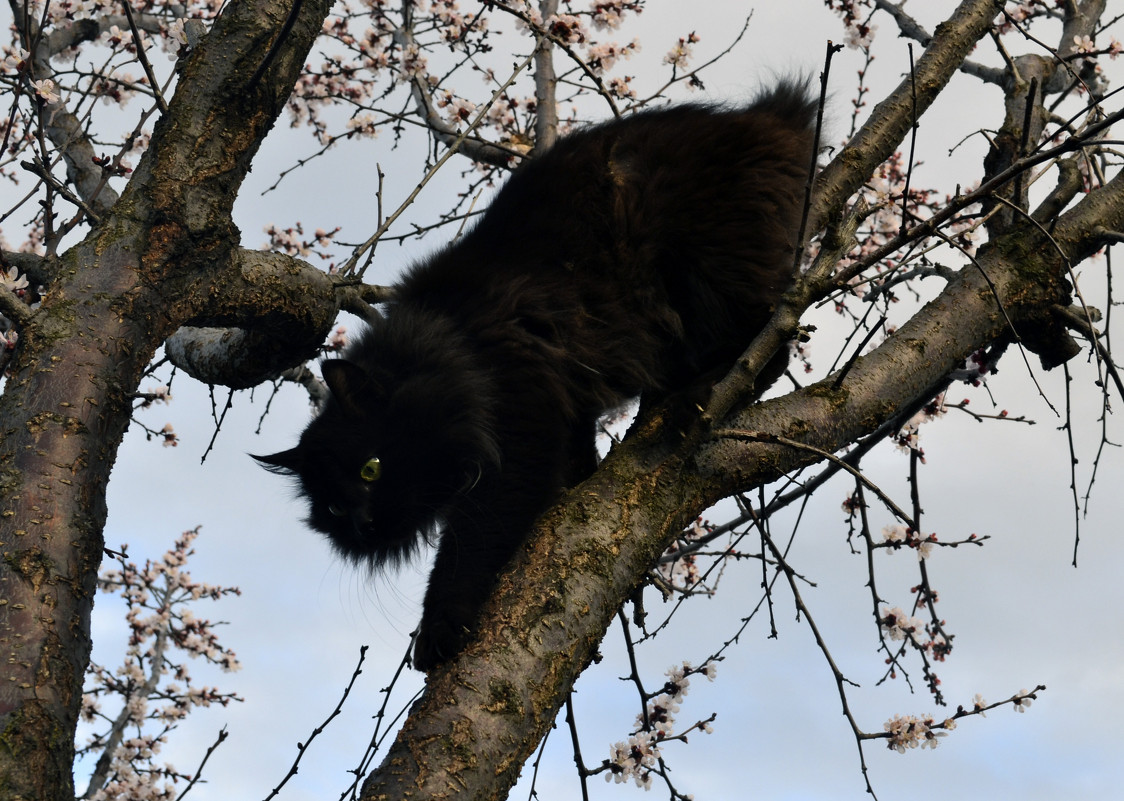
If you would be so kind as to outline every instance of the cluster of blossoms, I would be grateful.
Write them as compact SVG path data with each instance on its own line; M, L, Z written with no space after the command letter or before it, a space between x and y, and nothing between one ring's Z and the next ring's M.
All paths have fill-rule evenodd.
M3 66L5 72L10 71L18 73L28 69L30 54L21 47L4 46L5 55ZM60 99L60 95L56 92L56 83L51 79L46 78L31 81L36 97L46 104L54 104Z
M378 134L378 130L376 118L371 114L366 113L356 115L349 119L347 124L347 128L350 135L357 135L362 137L375 138Z
M178 435L176 433L171 423L166 423L159 433L162 438L162 443L163 447L177 447L179 443Z
M1055 0L1023 0L1019 2L1007 2L1003 15L996 20L999 33L1006 34L1018 29L1026 30L1035 19L1056 19L1058 15L1057 7L1063 5ZM1110 45L1102 50L1095 45L1093 38L1087 35L1076 36L1072 38L1075 53L1095 54L1106 53L1115 58L1121 51L1121 44L1114 38L1110 40Z
M643 0L597 0L568 2L544 19L537 4L523 0L499 0L481 5L449 0L422 0L404 5L372 0L341 0L323 26L320 64L311 64L301 75L287 103L293 127L307 125L326 149L345 137L373 136L380 125L398 125L403 111L388 99L409 84L412 96L405 104L447 134L464 127L484 105L485 97L456 79L470 70L482 77L490 94L505 80L488 65L488 54L504 49L516 52L527 43L508 44L503 38L547 35L563 50L558 59L580 62L580 66L568 65L572 74L594 76L573 97L597 91L626 102L638 98L632 76L611 73L639 50L639 43L610 41L604 34L618 30L629 15L643 11ZM519 91L525 83L515 83L494 99L484 118L497 141L516 151L530 150L536 104L533 97ZM685 67L697 35L683 37L666 62L676 67ZM578 113L577 106L559 113L564 128ZM496 170L492 156L481 170Z
M0 84L9 89L19 86L22 91L12 91L13 102L29 105L18 113L15 107L0 126L9 157L0 168L0 177L18 181L16 165L23 163L39 138L35 129L46 120L34 111L73 113L87 132L100 131L95 147L109 151L114 162L125 151L145 146L148 134L129 125L121 126L116 118L108 126L95 114L94 101L100 98L105 105L114 107L111 116L137 95L150 102L153 94L148 77L130 73L126 68L137 63L139 47L129 26L123 20L120 4L104 0L27 0L16 15L28 14L34 25L35 55L30 54L19 34L17 20L10 26L11 37L0 53ZM188 9L178 0L147 0L133 5L135 18L158 83L163 85L173 69L172 59L157 59L157 45L172 55L182 52L187 40L184 24L185 13L193 17L188 23L198 25L217 15L224 0L195 0ZM37 252L44 236L44 214L59 212L44 209L29 221L25 240L18 249ZM79 49L91 45L97 48L96 67L76 69ZM35 153L35 157L55 164L63 155L60 149L52 155ZM119 138L106 135L108 130L123 131ZM71 68L54 66L62 61L71 62ZM71 145L55 143L64 150Z
M878 26L870 23L859 23L847 28L844 35L844 41L847 46L853 49L868 50L873 42L874 36Z
M908 615L898 606L888 610L883 607L879 623L883 634L893 641L900 641L907 638L917 646L922 648L925 632L925 624L923 620L917 617Z
M860 191L859 197L869 210L858 233L858 245L837 262L837 270L843 271L872 255L898 235L902 229L904 195L904 213L909 220L916 221L930 217L938 204L935 191L909 186L905 158L901 152L894 152L875 172ZM890 289L883 289L886 279L879 275L874 276L858 274L848 280L848 294L861 298L874 291L883 291L888 302L897 300ZM881 275L901 266L900 262L890 259L884 259L870 267ZM966 225L958 221L949 226L949 236L964 239L970 251L970 237L962 231ZM847 306L841 300L836 302L836 312L843 313ZM818 254L814 243L808 254L811 260Z
M442 40L448 43L454 43L460 41L471 29L481 33L487 29L488 19L474 12L462 13L456 0L433 0L429 5L429 11L436 21L439 28Z
M626 741L616 743L610 748L609 771L604 774L606 781L620 783L633 779L636 785L645 789L650 789L652 781L652 773L657 768L659 753L658 738L654 732L641 731L633 735Z
M674 733L674 717L688 691L691 674L703 674L711 681L716 677L717 664L711 660L699 668L694 668L687 660L680 665L670 668L665 674L668 678L661 692L647 702L645 712L637 717L638 730L625 741L611 745L609 759L604 762L606 782L622 783L632 779L639 787L650 789L653 773L658 767L661 743L673 737L682 737L686 732ZM697 729L711 734L710 721L701 721L687 730Z
M155 403L169 404L172 399L170 388L166 384L154 387L146 388L143 393L145 396L139 408L148 408Z
M922 717L896 715L884 724L884 729L889 734L888 748L903 753L908 749L919 747L937 748L940 738L947 736L947 732L956 728L956 720L949 718L938 724L932 716Z
M348 339L346 326L340 325L332 332L328 340L324 348L329 351L340 351L346 346Z
M631 43L624 45L614 42L610 42L590 45L585 52L585 60L590 69L599 74L612 70L618 59L628 59L641 50L640 41L635 39ZM616 79L627 82L631 79L627 76L622 76Z
M311 255L316 255L326 260L332 257L331 253L325 250L317 251L313 247L328 248L332 245L334 236L340 231L339 226L330 231L317 227L310 240L306 238L302 225L298 222L293 226L282 229L272 224L264 226L263 231L270 236L270 241L262 246L262 250L270 250L279 251L288 255L305 258Z
M982 348L970 354L963 366L950 374L950 378L955 381L962 381L976 387L986 384L987 376L996 372L996 363L1001 353L994 353Z
M81 719L92 731L85 746L78 749L78 756L101 754L85 797L100 801L119 798L140 799L175 798L174 784L189 777L176 771L172 765L155 763L170 731L195 708L229 704L239 696L219 691L216 687L195 685L180 655L203 659L228 672L241 668L233 652L220 644L214 632L215 623L195 616L190 606L205 597L214 600L240 592L237 588L216 586L194 581L186 568L199 528L183 533L159 561L147 561L142 568L120 556L120 568L107 570L98 578L101 590L122 595L127 605L126 621L131 632L124 662L116 671L91 662L82 702ZM113 712L104 711L107 700L120 708Z
M945 404L945 395L943 392L910 418L894 438L895 446L903 452L916 451L924 464L924 452L919 443L919 431L922 424L935 420L943 416L947 411Z
M812 347L810 341L802 341L798 339L793 339L788 343L790 359L798 361L803 365L803 369L806 374L813 373L813 367L811 361L811 351Z
M958 707L956 715L939 722L931 715L920 716L896 715L884 724L884 729L887 733L888 748L903 753L908 749L920 747L936 748L940 739L957 727L956 718L969 714L976 714L986 717L987 701L978 693L974 696L972 712L966 711L962 705ZM1024 688L1009 700L1016 712L1023 713L1031 706L1034 696Z
M613 97L621 99L635 99L637 96L636 90L631 87L631 76L613 76L606 85L606 88Z
M909 640L914 646L930 654L935 661L943 662L952 650L952 644L939 631L929 636L927 627L921 618L908 615L899 606L891 609L882 608L878 622L883 635L893 641ZM933 674L928 674L935 687L940 681ZM923 594L922 588L915 588L919 594ZM934 592L932 600L936 600Z
M714 528L699 516L690 527L683 531L677 541L668 548L657 564L656 570L661 578L673 589L682 592L702 592L712 594L710 589L698 587L701 576L694 552L682 553L685 548L708 537Z
M1009 32L1015 24L1021 24L1048 12L1049 8L1048 4L1042 0L1026 0L1018 2L1008 2L1005 7L1000 29L1004 33Z
M696 33L692 32L685 37L680 37L674 47L664 56L664 63L668 64L679 69L686 69L693 54L693 50L692 46L700 40Z
M446 118L454 125L469 122L477 109L477 105L471 101L454 95L451 91L444 90L436 94L435 101L438 107L445 109Z
M850 48L868 49L872 41L877 26L871 25L869 21L872 10L872 0L825 0L825 5L831 10L841 16L845 27L844 40Z
M902 547L912 548L917 550L919 560L924 560L930 555L934 545L937 541L937 535L933 533L927 536L923 536L909 527L899 524L884 526L882 533L882 542L888 545L891 553Z
M626 13L630 11L639 14L643 9L642 0L595 0L592 5L591 12L594 28L601 30L614 30L620 27Z
M543 26L545 30L562 43L570 45L584 44L588 39L588 30L583 20L578 16L571 14L554 14L547 18Z

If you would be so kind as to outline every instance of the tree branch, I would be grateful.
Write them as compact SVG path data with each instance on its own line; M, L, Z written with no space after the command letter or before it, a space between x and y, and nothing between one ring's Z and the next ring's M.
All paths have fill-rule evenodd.
M558 122L556 91L557 80L553 60L554 43L546 38L540 38L535 56L536 117L535 122L535 152L540 153L550 148L558 137ZM557 13L558 0L540 0L540 15L544 21Z
M411 93L414 99L417 111L437 141L451 148L456 142L456 148L463 154L476 161L494 166L507 167L511 165L512 153L507 149L482 140L469 138L454 126L445 121L435 107L428 83L423 75L414 75L409 82ZM394 39L403 49L416 43L412 29L412 0L403 0L403 26L395 30L393 34Z
M904 11L903 4L896 4L888 0L875 0L875 7L889 14L894 20L898 27L901 36L913 39L918 42L924 47L928 47L933 37L918 21ZM979 78L985 82L1001 85L1006 75L1005 71L975 62L965 60L960 66L961 71Z
M306 263L282 254L242 249L235 253L236 271L219 292L208 291L206 305L166 341L166 354L172 363L203 383L238 389L251 388L315 357L334 323L343 302L355 304L364 296L362 285L343 284L339 278L330 276Z
M303 0L301 12L267 76L249 93L245 84L290 9L289 0L230 0L212 29L183 61L176 93L154 130L151 143L120 197L86 238L58 257L56 276L15 352L0 400L4 432L0 439L0 537L5 549L0 578L6 613L0 617L0 637L7 645L6 681L0 683L0 768L6 798L73 799L73 749L59 745L73 743L90 647L90 612L103 546L106 481L131 415L133 395L159 344L181 325L207 310L210 294L240 281L230 274L239 264L231 209L255 152L281 112L330 7L330 0Z
M809 216L809 230L816 231L823 227L829 218L837 217L842 207L881 163L891 155L915 121L913 99L916 85L916 112L918 119L927 110L977 42L990 30L992 22L1003 6L1003 0L964 0L937 29L931 42L917 62L914 79L907 78L884 100L875 107L867 121L846 146L817 177L817 197Z

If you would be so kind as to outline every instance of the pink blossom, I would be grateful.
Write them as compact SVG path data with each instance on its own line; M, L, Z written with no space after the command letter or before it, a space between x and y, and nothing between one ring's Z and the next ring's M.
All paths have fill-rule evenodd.
M567 14L557 14L547 18L545 27L550 34L565 44L579 44L585 42L587 38L587 31L584 23L578 16Z
M877 26L872 24L857 24L848 27L844 35L844 40L847 46L853 49L860 49L864 50L868 49L872 43Z
M1019 691L1019 693L1014 700L1014 707L1017 712L1024 713L1031 705L1033 699L1029 695L1026 689L1024 688Z
M896 715L884 724L884 729L890 734L888 747L903 754L907 748L925 747L936 748L939 742L938 738L947 736L947 731L936 731L935 728L942 724L936 724L931 716L920 717Z
M924 634L924 621L919 618L909 616L899 607L895 607L889 610L883 608L879 622L884 635L895 641L899 641L908 638L916 645L921 645L921 639Z
M1079 36L1074 35L1073 40L1075 47L1075 52L1084 53L1096 53L1096 47L1094 42L1091 37L1087 35Z

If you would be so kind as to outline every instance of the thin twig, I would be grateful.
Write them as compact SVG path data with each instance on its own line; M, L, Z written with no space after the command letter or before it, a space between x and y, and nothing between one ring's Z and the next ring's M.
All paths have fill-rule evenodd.
M225 725L220 730L215 741L209 746L198 767L182 792L176 797L176 801L181 801L196 784L201 778L203 770L208 761L212 755L217 749L229 736Z
M434 176L458 150L470 132L478 127L491 107L515 80L534 60L534 50L513 71L507 80L495 91L490 99L478 112L469 123L467 127L429 170L398 209L385 219L373 235L358 247L340 269L341 273L347 275L354 271L359 260L380 238L415 199ZM358 277L362 277L367 265L358 272Z
M149 81L157 105L162 114L167 114L168 106L162 94L154 72L145 52L144 45L140 32L134 19L131 7L131 0L122 0L122 4L133 38L138 59ZM300 0L295 0L299 6Z
M246 87L246 92L252 92L265 72L273 61L283 45L301 10L303 0L294 0L280 32L271 44L269 50L251 77Z
M854 476L876 494L892 513L907 525L918 530L911 516L903 510L883 491L860 471L839 457L829 452L808 444L800 442L778 435L766 432L737 429L720 429L713 432L714 438L729 438L781 445L814 454L829 461Z
M359 658L351 677L343 692L342 696L335 707L325 720L314 729L304 743L297 742L298 752L287 773L264 801L269 801L277 796L288 780L297 774L299 769L299 764L314 739L322 733L326 728L340 713L356 681L361 673L368 646L363 644L360 648Z

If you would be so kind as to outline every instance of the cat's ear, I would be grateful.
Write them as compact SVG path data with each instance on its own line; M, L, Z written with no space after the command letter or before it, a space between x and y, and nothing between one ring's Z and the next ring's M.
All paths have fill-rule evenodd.
M266 469L272 472L285 475L292 475L297 474L304 463L303 453L299 446L289 450L270 455L262 456L250 455Z
M369 399L373 395L381 395L382 391L380 387L364 369L345 359L333 359L320 363L322 375L331 393L346 413L357 416L361 414L364 407L364 399Z

